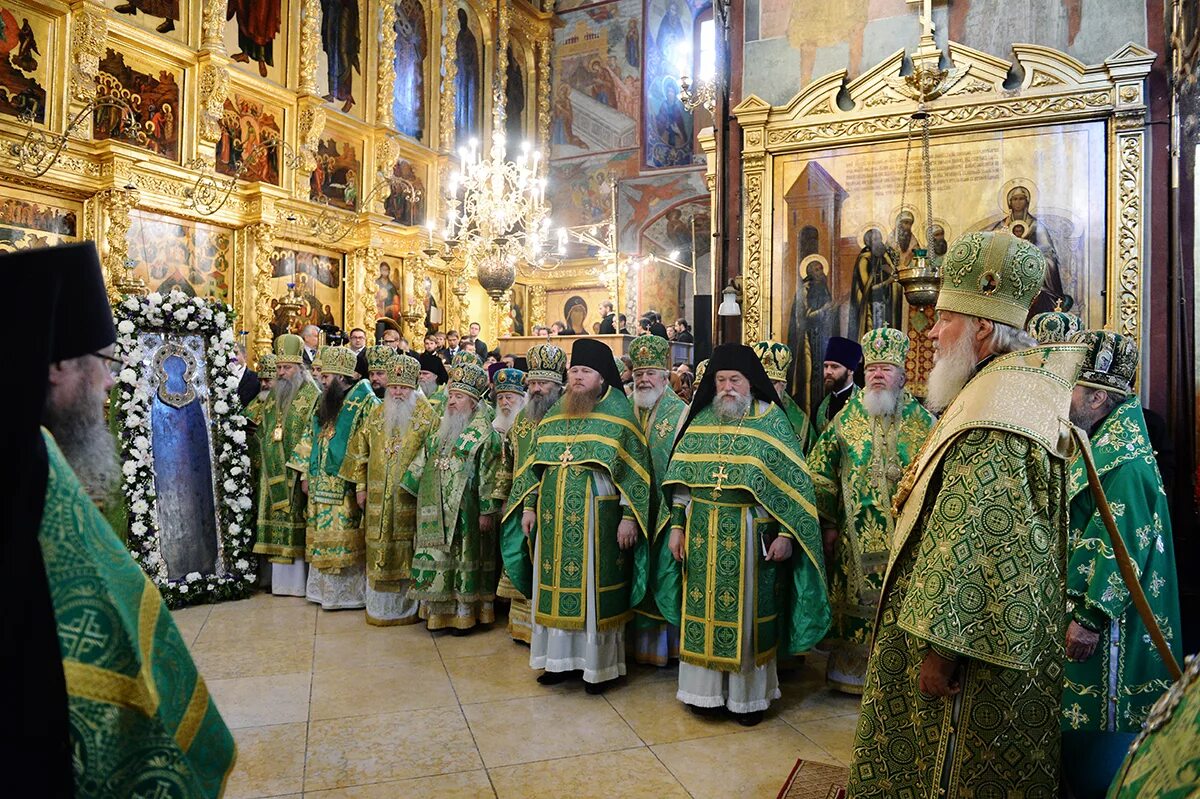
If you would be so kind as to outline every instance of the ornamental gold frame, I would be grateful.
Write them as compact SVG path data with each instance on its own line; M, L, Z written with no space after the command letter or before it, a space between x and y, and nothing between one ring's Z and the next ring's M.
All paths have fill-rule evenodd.
M1106 182L1107 190L1105 326L1141 341L1145 320L1144 289L1148 267L1147 128L1147 77L1156 54L1130 42L1101 63L1089 66L1053 48L1024 44L1012 45L1013 63L951 41L946 52L960 75L944 95L927 103L932 137L983 130L996 131L1055 123L1105 121L1107 145ZM743 130L742 170L742 340L747 343L780 337L783 318L782 273L770 264L774 238L775 158L799 153L818 157L822 151L860 144L904 141L916 102L896 90L906 52L900 49L852 81L844 69L814 80L785 105L773 106L752 94L731 110ZM712 195L715 215L715 145L710 129L699 137L707 160L706 181ZM1009 89L1004 86L1014 65L1024 74L1018 87ZM843 111L838 99L849 99L854 107Z

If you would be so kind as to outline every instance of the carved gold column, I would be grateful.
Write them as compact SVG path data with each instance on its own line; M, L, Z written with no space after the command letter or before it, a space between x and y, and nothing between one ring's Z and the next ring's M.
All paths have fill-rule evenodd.
M314 95L301 97L298 128L298 147L300 163L294 174L294 195L305 200L309 198L309 176L316 166L315 158L320 138L326 123L327 113L322 100Z
M455 116L455 97L457 68L456 55L456 37L458 28L457 5L446 1L441 7L442 19L440 28L441 34L441 47L444 70L444 75L440 95L441 101L439 118L440 148L445 151L453 151L455 142L454 120Z
M69 84L68 118L72 118L96 97L99 62L105 51L107 38L107 9L97 3L77 0L70 7ZM75 131L80 138L90 139L92 134L92 120L89 115Z
M378 265L383 258L383 250L376 246L367 246L354 251L348 259L350 272L347 276L346 286L354 291L347 291L346 314L346 330L358 326L369 332L373 330L376 317L376 305L375 290L372 280L372 269L377 275Z
M110 299L114 301L120 298L115 289L115 285L125 273L128 256L128 235L131 224L130 212L137 204L140 198L136 189L110 188L99 192L96 196L101 212L104 234L101 264Z
M425 275L424 258L420 255L403 257L401 261L401 284L404 290L403 297L404 309L403 316L403 333L414 350L421 352L419 339L425 335L423 298L421 292Z
M380 25L376 112L376 124L391 128L395 127L392 111L395 77L395 48L396 34L395 29L396 13L394 0L381 0ZM390 170L390 163L386 168Z
M470 325L470 304L467 299L468 287L467 271L464 269L455 275L453 279L452 294L455 299L453 312L447 316L447 324L462 332Z
M199 94L199 114L197 128L198 155L206 160L215 161L215 147L221 135L220 123L224 110L224 105L229 94L229 72L224 58L207 53L201 53L198 57L200 71Z
M511 336L513 332L511 294L505 294L499 301L493 300L490 304L492 309L493 325L496 338Z
M246 319L244 327L251 331L255 352L268 352L272 343L272 335L270 327L272 316L270 303L271 299L271 282L274 266L273 258L274 248L274 225L268 222L261 222L247 227L247 237L253 248L253 260L246 263L253 263L254 320Z
M765 130L770 107L762 102L752 105L749 100L735 109L743 131L743 174L744 196L743 210L742 309L742 340L749 344L769 337L770 308L769 297L770 268L769 245L769 214L764 218L764 203L768 203L771 179L767 171L768 165ZM714 297L724 289L725 276L717 276L722 284L713 286Z
M227 0L205 0L202 20L201 39L201 48L217 55L226 55L224 41L224 29L227 22Z
M531 331L534 325L546 326L546 291L544 286L540 285L535 285L530 288L529 297L529 305L526 323L527 328Z
M553 40L553 29L547 21L545 26L542 40L538 43L537 84L537 134L538 148L548 155L551 148L551 51ZM543 170L548 167L549 157L543 159Z
M493 132L505 132L505 123L507 116L506 102L507 80L507 56L509 37L510 15L510 8L507 0L498 0L497 21L497 53L495 63L493 85Z
M397 140L384 131L377 131L378 138L375 145L375 171L371 174L381 174L389 179L393 174L393 168L400 156L400 146ZM363 211L380 214L386 214L385 202L390 192L390 188L380 188L371 199L369 208L362 208ZM372 183L364 182L363 193L368 194L372 192Z
M300 0L300 48L299 89L300 93L316 94L317 90L316 74L319 50L321 45L320 36L321 9L319 0Z

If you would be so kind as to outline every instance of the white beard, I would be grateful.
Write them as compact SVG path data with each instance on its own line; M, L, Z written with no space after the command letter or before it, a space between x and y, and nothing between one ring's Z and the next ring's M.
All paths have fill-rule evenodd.
M748 394L744 396L739 395L731 398L723 397L717 397L713 402L713 406L719 419L723 422L730 422L739 420L746 415L753 400L753 395Z
M496 407L494 418L492 422L493 429L502 434L506 434L511 428L515 421L515 419L524 405L524 398L511 410L507 411L499 406Z
M438 452L444 452L456 442L463 431L475 415L476 409L465 411L452 411L447 407L438 429Z
M666 391L666 384L659 388L641 389L634 389L633 394L633 399L635 406L640 409L650 409L654 407Z
M937 359L927 381L926 407L935 414L940 414L955 398L974 374L977 361L971 336L965 332L952 346L938 351Z
M900 389L873 389L868 387L863 390L863 404L870 417L895 416L899 409L899 401L901 393Z
M415 393L410 393L406 399L399 399L389 395L385 397L383 416L385 437L390 438L397 432L407 432L411 420L411 416L416 404L417 397Z
M424 395L428 398L433 396L438 391L438 384L436 378L428 381L420 381L419 386Z

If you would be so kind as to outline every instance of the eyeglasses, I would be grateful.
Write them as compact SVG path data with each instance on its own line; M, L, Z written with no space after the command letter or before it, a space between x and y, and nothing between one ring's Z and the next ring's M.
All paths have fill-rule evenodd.
M106 362L112 376L116 378L125 365L123 360L114 356L99 352L89 353L94 357Z

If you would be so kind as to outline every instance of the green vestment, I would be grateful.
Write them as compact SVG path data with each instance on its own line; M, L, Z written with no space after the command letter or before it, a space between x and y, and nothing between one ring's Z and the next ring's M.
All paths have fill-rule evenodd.
M1150 707L1172 683L1167 668L1153 645L1120 574L1109 537L1089 487L1082 457L1071 463L1068 493L1070 500L1070 554L1067 572L1067 614L1101 635L1095 651L1086 662L1067 662L1063 702L1063 729L1138 732ZM1148 437L1139 400L1135 395L1117 407L1100 425L1090 441L1098 475L1122 537L1136 567L1146 598L1177 660L1181 660L1180 609L1168 502Z
M670 522L685 530L685 555L682 565L665 557L660 558L655 600L667 620L680 626L680 660L695 666L724 671L741 671L744 636L752 635L756 667L774 658L780 645L787 654L801 654L823 638L829 626L830 612L824 576L823 554L811 479L799 444L785 413L772 403L756 403L741 422L722 423L711 405L697 412L677 444L664 480L665 491L684 486L690 490L691 502L685 518L675 509ZM793 555L787 562L757 561L755 585L746 585L744 556L749 535L757 542L753 550L761 552L777 534L793 540ZM754 604L754 630L744 630L743 601Z
M39 540L50 586L68 693L70 734L76 797L103 799L148 796L177 799L220 796L235 759L235 745L158 590L134 560L90 500L49 433L43 431L50 465Z
M316 385L309 379L302 384L285 413L281 414L275 401L268 397L258 406L254 420L257 425L252 448L257 450L259 463L257 537L253 552L266 555L288 562L305 557L306 499L299 486L300 474L287 465L297 457L297 451L306 436L319 395Z
M901 396L898 417L871 417L862 402L863 393L856 394L817 440L808 457L822 524L839 530L829 566L829 584L833 621L828 639L830 654L827 676L832 685L851 692L860 692L869 654L869 640L877 610L894 529L892 498L895 487L926 441L935 418L906 393Z
M446 451L439 451L438 427L433 426L401 482L401 486L417 498L417 529L412 569L413 584L408 597L422 601L422 615L431 630L449 627L464 629L494 621L494 603L497 580L497 532L483 533L480 528L479 516L496 513L501 507L494 497L500 446L499 435L491 426L491 416L481 402L458 438Z
M537 424L530 419L523 408L518 414L503 441L494 497L502 508L507 501L512 489L514 473L526 465L533 453L533 445ZM532 583L529 572L515 582L509 575L505 565L497 589L497 595L510 600L508 629L513 638L529 644L531 640L532 611L528 596L517 585L528 586ZM500 541L502 559L506 564L510 561L524 565L528 561L521 561L521 548L525 540L520 527L520 514L513 514L502 521ZM505 546L517 546L512 558L504 557Z
M308 479L306 544L307 559L312 567L332 574L363 563L365 547L361 511L356 502L354 485L340 475L349 444L355 433L366 422L369 412L380 403L368 382L360 379L346 394L342 407L333 424L322 428L314 414L309 428L289 465Z
M1193 799L1200 794L1200 657L1193 656L1185 666L1183 676L1155 704L1149 714L1143 731L1135 741L1108 793L1108 799Z
M433 395L427 398L435 413L439 418L444 414L445 406L447 399L447 391L445 385L441 385Z
M366 553L366 575L369 586L377 592L396 592L402 590L402 581L410 580L416 519L416 499L401 487L401 480L432 429L436 430L437 420L431 406L423 397L417 396L408 427L394 431L390 437L386 434L384 422L385 404L381 403L370 411L365 423L359 427L351 439L341 471L342 478L353 485L356 492L367 492L364 514L364 534Z
M832 396L832 392L826 394L820 404L815 418L813 421L818 435L824 431L833 420L827 418ZM856 384L852 384L849 396L846 401L846 405L858 394L861 389Z
M781 403L803 452L807 454L814 444L819 433L811 423L807 415L786 391L780 395Z
M973 378L948 407L926 447L897 489L898 515L866 677L848 791L853 797L1056 797L1059 791L1060 713L1064 652L1067 458L1073 454L1069 411L1071 390L1086 348L1078 345L1053 345L997 357ZM930 650L959 662L957 696L934 699L918 691L919 668Z
M653 492L650 454L629 400L620 391L608 388L587 417L567 417L560 401L549 411L537 429L532 456L515 472L513 487L504 512L506 523L505 565L512 581L527 597L532 595L532 585L518 581L532 578L531 551L519 526L523 509L537 512L536 536L543 557L536 570L538 606L534 608L534 622L547 627L570 630L586 630L587 571L591 569L597 590L597 631L615 630L627 622L646 591L648 537L654 528L650 513ZM619 550L616 533L623 516L634 520L641 534L633 550ZM597 492L597 472L605 476L617 493ZM595 562L588 563L588 537L594 538Z

